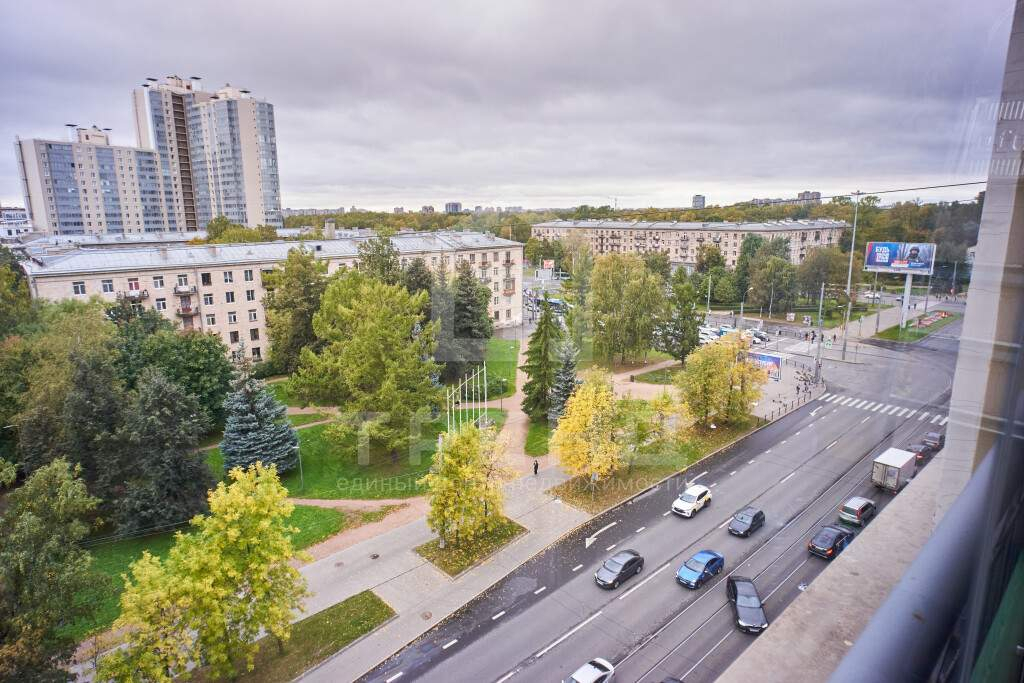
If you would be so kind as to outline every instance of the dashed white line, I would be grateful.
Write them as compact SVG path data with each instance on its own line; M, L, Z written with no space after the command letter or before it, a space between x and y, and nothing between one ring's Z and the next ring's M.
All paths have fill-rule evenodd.
M792 472L781 480L780 480L779 484L783 483L792 477L796 474L795 470L794 472Z
M781 441L780 444L784 444L788 441L784 439L784 440ZM768 452L767 450L766 452Z
M669 511L664 512L662 516L669 516L667 515L671 514L671 510L667 510Z
M511 678L518 673L519 669L515 669L496 681L495 683L503 683Z
M385 678L385 683L391 683L396 680L400 679L404 674L404 672L400 671L398 673L386 679Z
M606 548L606 551L609 551L616 547L617 543L611 545Z
M873 408L872 408L871 412L877 412L882 408L884 404L880 402Z
M535 654L535 658L539 658L571 636L579 630L602 614L600 610L589 617L567 632L547 646Z
M862 424L866 422L870 419L870 416L866 416L861 422L861 424Z
M704 471L691 479L690 483L696 482L698 479L702 477L708 473L708 471Z
M947 415L940 420L938 424L941 426L941 425L945 425L948 421L949 419Z
M855 400L853 397L849 397L840 402L841 407L842 406L846 406L851 403Z
M838 443L838 440L835 440L832 442L827 446L826 445L826 450L829 449Z
M458 639L453 639L447 643L442 646L442 650L445 650L456 644L458 641Z
M766 449L768 450L764 451L764 454L768 454L771 453L771 449ZM785 443L785 441L781 442L784 443Z
M581 564L579 564L572 569L573 572L575 572L582 568L584 566Z
M719 525L718 529L721 529L725 527L729 524L731 520L727 520L720 525Z
M897 417L902 417L907 413L909 409L905 408L903 408L898 412Z
M795 436L799 436L801 432L802 431L797 431L795 434Z
M918 421L922 421L926 419L928 417L929 413L930 412L924 411L920 415L919 414Z
M543 586L538 589L534 591L534 595L538 595L546 590L546 586Z
M729 476L733 476L738 472L735 470L731 472Z
M916 414L917 410L916 409L912 409L907 415L907 417L908 419L912 417Z
M895 414L900 408L900 406L896 405L895 405L888 412L889 415Z
M806 558L795 568L765 597L764 602L765 602L780 588L801 568L809 561L809 558Z
M853 407L858 409L867 404L867 400L861 400L852 405L854 406Z
M500 618L506 614L504 610L497 613L491 617L492 620L496 620Z
M754 464L756 460L752 459L748 461L748 464Z
M728 638L732 635L733 631L730 630L727 634L721 638L718 642L687 671L683 674L682 678L684 679L690 675L696 668L700 666L705 659L709 656Z
M829 393L825 393L821 398L822 401L827 401L827 399L833 394Z
M618 598L619 600L623 600L633 592L641 587L651 580L659 573L668 567L669 563L666 562L637 585L633 587Z
M717 482L716 482L709 485L709 488L713 488L713 487L717 486Z
M646 528L646 526L641 526L640 528L636 529L636 532L634 533L639 533L645 530Z

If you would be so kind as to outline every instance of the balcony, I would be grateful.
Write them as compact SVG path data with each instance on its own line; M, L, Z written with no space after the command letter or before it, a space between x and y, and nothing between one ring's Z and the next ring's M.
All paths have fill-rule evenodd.
M503 267L509 268L515 265L515 261L514 260L510 258L506 258L502 263Z
M175 295L184 295L195 294L197 290L195 285L176 285L173 290Z
M180 317L185 318L189 318L199 314L200 310L199 304L195 304L190 306L179 306L176 310L176 314Z
M147 299L149 296L148 290L131 290L123 291L122 295L126 300L135 302Z

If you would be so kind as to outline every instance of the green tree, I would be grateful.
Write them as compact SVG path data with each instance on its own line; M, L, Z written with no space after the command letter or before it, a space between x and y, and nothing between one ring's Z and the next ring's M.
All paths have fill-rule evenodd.
M719 408L719 413L725 421L735 424L748 418L753 405L761 398L763 384L767 381L767 372L748 358L750 343L748 339L737 334L731 334L717 344L725 350L729 364L727 394L724 404Z
M362 242L358 246L359 269L369 276L390 285L399 284L402 280L402 272L398 250L392 243L389 235L381 234Z
M679 390L681 399L698 424L707 426L727 401L729 389L729 377L730 353L720 342L699 347L689 354L681 371L675 374L674 385Z
M7 248L0 245L0 338L12 333L22 323L30 317L32 306L31 298L26 279Z
M705 319L705 312L698 308L699 297L684 269L678 268L673 277L671 283L671 293L669 297L665 319L660 327L659 348L681 362L699 343L699 329Z
M739 299L739 294L737 290L733 274L723 268L717 268L711 272L712 282L712 301L721 304L736 303Z
M578 248L570 265L570 280L563 283L562 290L564 299L568 306L565 316L565 323L569 334L578 348L582 346L585 337L589 331L588 320L588 308L592 274L594 267L594 258L589 248Z
M796 268L786 259L775 256L771 256L760 265L751 281L753 289L748 300L750 306L762 306L766 313L770 308L773 312L788 310L795 304L797 291Z
M565 339L558 345L556 362L557 366L553 383L549 393L548 401L549 405L547 417L550 425L556 426L564 411L569 398L579 384L577 376L577 368L578 350L572 339Z
M434 277L427 265L425 260L421 257L417 257L410 261L403 271L402 278L402 283L410 293L416 294L422 291L430 292L434 284ZM430 319L429 304L425 313L426 318Z
M427 488L430 507L427 517L428 526L447 543L467 544L492 529L501 518L503 499L499 454L493 429L481 430L472 425L467 425L443 438L430 472L418 482Z
M706 273L718 268L725 268L725 260L720 250L715 244L703 243L697 247L696 258L696 271L702 273Z
M649 273L639 258L631 255L611 254L598 258L593 272L590 305L590 315L593 334L595 356L610 362L617 353L624 362L627 355L639 356L646 353L652 347L655 325L663 309L664 299L660 276Z
M742 240L736 262L735 275L737 287L739 291L746 291L750 284L752 262L757 251L764 245L765 241L763 237L754 233L747 233Z
M222 422L224 414L223 401L230 390L235 371L227 357L227 349L218 335L196 331L177 332L161 331L148 337L142 345L142 354L146 364L160 369L166 377L179 386L187 393L194 395L213 423Z
M541 304L541 313L537 326L529 340L525 356L526 360L521 369L529 376L523 387L524 398L522 404L523 411L534 421L542 421L547 418L550 407L549 395L554 385L557 366L555 351L562 336L559 325L555 318L550 305L545 297Z
M236 228L245 228L243 226L233 223L224 215L219 215L208 222L205 228L208 240L215 240L223 236L226 231Z
M493 322L489 314L488 305L491 294L487 286L481 283L474 274L470 265L464 261L457 266L454 282L454 335L462 356L447 361L449 365L455 364L455 377L464 374L467 365L485 361L487 341L493 334Z
M228 396L225 407L227 415L223 440L220 445L226 471L236 467L246 468L259 460L265 465L274 465L280 473L292 470L297 464L298 435L286 418L287 408L275 399L262 382L252 377L251 372L246 369L236 383L233 393Z
M119 528L126 531L188 521L192 516L206 511L206 496L215 481L202 453L195 450L201 435L209 429L208 418L195 397L167 378L161 369L147 368L139 376L137 388L125 413L123 426L118 435L119 448L130 453L131 462L122 462L119 471L127 482L125 494L116 504Z
M159 332L173 332L176 327L155 309L138 309L125 300L121 299L115 304L107 308L106 316L116 325L116 335L113 343L115 351L113 360L119 375L126 389L133 389L140 374L147 364L143 351L143 345L150 336Z
M645 266L649 272L659 275L663 281L667 283L671 278L671 266L668 252L660 251L645 252L642 257Z
M79 471L62 458L34 471L24 485L8 494L6 508L0 518L0 618L0 681L68 681L72 676L63 668L70 662L76 643L66 627L77 620L91 617L98 601L83 597L95 595L104 585L104 579L92 568L92 556L78 544L90 533L88 519L93 515L99 501L87 493L85 483L78 477Z
M263 277L267 293L264 299L269 340L271 345L269 359L275 370L289 375L297 369L302 350L306 348L317 351L318 340L313 329L312 318L319 309L322 296L327 284L327 263L317 260L313 251L301 247L290 249L284 262Z

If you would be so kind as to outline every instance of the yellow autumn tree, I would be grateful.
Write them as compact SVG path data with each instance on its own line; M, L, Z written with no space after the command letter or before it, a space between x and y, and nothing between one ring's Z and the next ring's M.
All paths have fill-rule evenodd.
M552 439L552 448L566 471L575 476L582 476L592 481L599 481L608 477L622 465L622 445L616 441L617 416L616 403L609 374L602 371L591 371L583 375L583 382L570 397Z
M749 341L737 333L728 335L714 343L705 345L689 354L681 371L677 373L674 382L689 413L699 425L707 425L713 421L724 423L734 423L747 417L755 402L761 397L763 385L767 380L767 373L748 358Z

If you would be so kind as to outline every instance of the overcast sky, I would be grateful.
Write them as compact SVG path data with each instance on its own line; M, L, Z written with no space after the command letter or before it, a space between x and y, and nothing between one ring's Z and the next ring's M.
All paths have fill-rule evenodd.
M275 104L283 207L415 208L457 199L465 205L569 206L618 202L620 207L686 206L695 192L723 204L756 196L788 197L807 188L827 194L983 179L993 123L984 108L998 98L1013 2L1009 0L810 2L806 0L511 2L205 0L176 2L11 0L5 4L5 35L0 45L0 137L63 137L65 122L111 126L117 144L134 144L129 92L147 76L201 75L208 90L229 82ZM0 203L23 205L12 146L0 155ZM911 195L926 199L972 197L979 187Z

